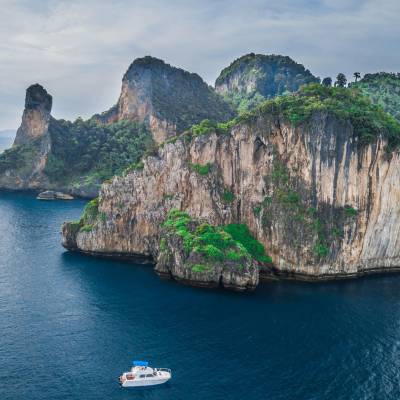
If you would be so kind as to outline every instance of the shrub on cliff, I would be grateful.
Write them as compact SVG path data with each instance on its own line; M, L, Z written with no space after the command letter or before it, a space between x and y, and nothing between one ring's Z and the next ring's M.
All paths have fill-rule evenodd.
M247 122L264 113L271 113L277 115L282 115L293 124L297 125L308 122L315 112L327 112L337 117L348 121L352 124L355 133L360 139L362 143L368 143L374 140L377 136L382 135L388 139L389 151L400 144L400 124L394 117L387 113L379 106L372 103L370 99L362 94L360 90L351 88L333 87L329 87L318 84L311 84L301 88L297 94L281 96L273 100L267 101L255 110L242 116L237 118L235 122Z
M208 163L204 165L196 163L189 163L190 168L194 171L203 176L207 175L210 171L212 167L212 163Z
M194 220L185 212L177 210L171 210L167 218L164 223L164 228L169 232L182 237L183 247L188 255L193 252L203 257L207 262L228 262L239 263L245 260L255 260L262 263L270 263L271 259L266 253L264 247L251 234L247 226L243 224L232 224L225 226L215 226L205 223L200 223ZM162 239L160 243L160 249L165 248L165 240Z
M106 217L104 213L99 213L98 206L99 208L99 199L95 198L88 202L85 206L83 213L81 217L78 221L73 221L69 223L70 228L72 232L76 235L79 231L84 232L89 232L93 229L93 225L95 224L98 219L103 222L105 222Z
M211 133L224 134L228 133L234 124L234 120L226 122L222 122L218 123L214 121L208 120L210 119L206 119L197 124L192 126L190 131L194 137L209 134Z
M89 224L93 223L96 219L98 215L99 211L98 210L99 202L98 198L95 198L87 203L84 209L84 211L81 219L84 225L85 224Z
M266 254L265 250L263 245L254 238L251 234L247 225L245 224L230 224L226 226L223 229L231 235L233 239L242 244L252 257L256 260L263 263L271 263L272 261L271 257Z

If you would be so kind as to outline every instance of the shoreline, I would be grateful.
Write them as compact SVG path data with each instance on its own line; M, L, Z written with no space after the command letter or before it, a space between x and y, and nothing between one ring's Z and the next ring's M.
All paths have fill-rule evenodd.
M342 274L344 273L336 274L310 275L292 272L274 270L273 274L260 271L259 279L260 284L264 282L282 282L287 281L309 283L311 284L338 281L346 281L360 279L371 276L387 275L392 274L400 274L400 267L391 267L373 268L360 271L356 273ZM220 288L220 286L206 285L202 282L197 283L183 279L177 279L168 274L158 272L154 270L156 264L153 258L154 257L136 254L85 251L78 249L70 249L63 246L67 251L89 257L100 258L117 261L123 261L134 264L146 265L153 268L155 274L164 280L173 280L183 285L197 287L213 289ZM233 291L240 292L242 291L232 289Z

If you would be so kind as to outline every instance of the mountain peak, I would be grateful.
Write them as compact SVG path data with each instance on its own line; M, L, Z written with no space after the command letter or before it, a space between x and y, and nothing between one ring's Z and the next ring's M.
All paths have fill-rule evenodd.
M232 102L239 109L246 110L251 108L268 98L272 98L287 92L295 92L303 85L310 83L320 81L311 72L302 65L287 56L273 54L269 55L249 53L233 61L229 66L222 70L215 83L216 91Z
M155 141L161 143L167 138L182 132L204 119L211 119L219 122L230 120L235 114L231 107L198 75L170 65L160 59L150 56L146 56L134 60L123 77L121 93L117 105L104 115L100 117L102 121L108 122L122 120L131 120L144 123L149 127Z
M25 104L25 109L42 109L45 111L50 112L52 107L52 97L41 84L36 83L28 87L26 91Z
M202 78L198 74L187 71L181 68L175 67L167 63L163 60L149 55L143 57L135 59L130 65L128 69L124 75L123 80L129 80L133 78L139 74L141 75L147 71L152 72L158 73L162 71L168 74L176 74L186 78L187 79L194 79L199 82L203 82Z

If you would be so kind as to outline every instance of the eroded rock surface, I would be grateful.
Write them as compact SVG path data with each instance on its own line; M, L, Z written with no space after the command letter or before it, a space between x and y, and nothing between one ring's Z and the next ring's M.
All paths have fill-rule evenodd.
M198 137L187 144L184 139L166 145L159 150L158 156L145 158L143 170L134 171L125 177L115 177L111 182L102 186L99 199L99 210L105 218L96 222L90 232L79 231L75 238L76 248L82 251L99 254L139 254L157 259L162 225L170 208L186 210L191 216L204 219L214 226L235 222L247 224L251 232L263 245L273 260L275 274L310 279L325 279L358 275L368 272L394 270L400 267L400 160L397 152L388 155L385 149L386 141L380 137L372 144L360 145L350 123L324 113L316 113L308 123L296 128L279 116L261 115L251 122L237 125L226 135L211 134ZM69 249L70 236L69 224L63 225L63 245ZM208 172L201 175L195 165L208 166Z
M254 290L258 283L259 275L257 269L257 265L251 261L237 262L226 261L216 262L208 262L196 252L191 252L188 256L185 252L182 243L182 238L177 235L164 235L165 242L165 246L159 254L157 260L155 271L162 277L171 277L180 282L196 286L211 288L215 288L221 286L225 288L239 291Z
M68 194L60 192L54 191L48 190L50 191L45 191L38 194L37 199L42 200L72 200L75 198L74 197Z
M154 139L157 143L161 143L170 137L182 132L204 119L210 119L218 121L226 121L234 116L234 112L222 98L197 75L172 66L159 59L149 56L142 58L138 58L131 64L124 76L122 82L121 94L116 105L107 112L96 116L103 122L109 123L121 120L131 120L146 124L150 129Z

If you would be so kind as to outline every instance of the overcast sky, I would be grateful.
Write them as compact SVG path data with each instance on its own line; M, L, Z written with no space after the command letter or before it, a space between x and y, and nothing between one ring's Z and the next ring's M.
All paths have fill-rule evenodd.
M78 116L86 117L109 108L118 98L122 75L134 58L149 55L161 58L171 64L199 74L212 85L222 68L241 55L251 52L288 55L302 63L317 76L335 76L339 71L350 75L354 72L399 71L400 0L163 0L109 0L0 0L0 129L15 128L20 124L26 88L33 83L41 83L53 97L53 115L58 118L74 119Z

